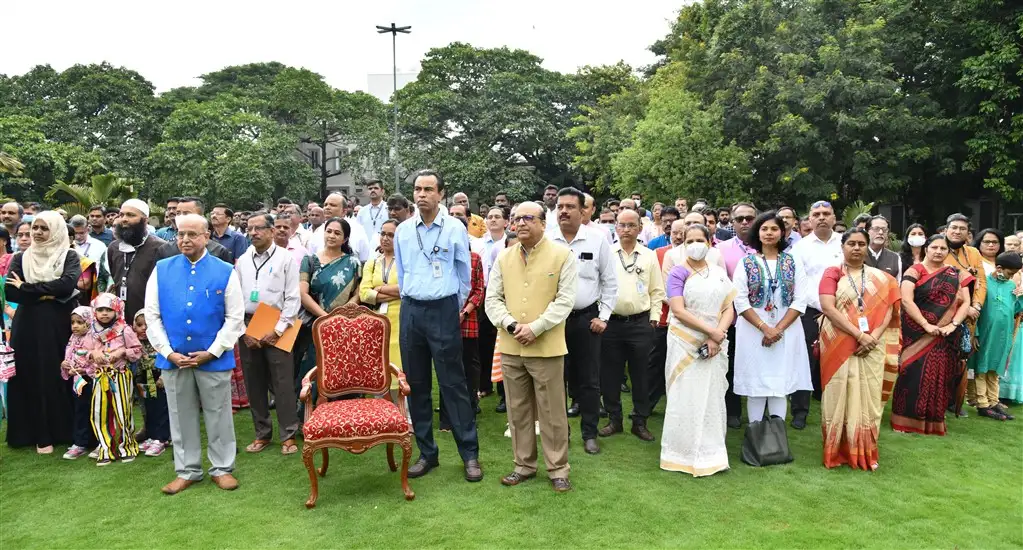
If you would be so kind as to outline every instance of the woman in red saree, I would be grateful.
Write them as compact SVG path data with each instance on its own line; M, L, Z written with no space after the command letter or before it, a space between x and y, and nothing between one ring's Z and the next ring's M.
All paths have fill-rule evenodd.
M944 417L951 391L959 383L961 363L959 326L966 317L970 305L969 284L975 279L967 271L944 265L944 260L948 253L948 244L944 236L936 235L929 238L925 246L925 259L923 263L914 265L906 271L901 285L902 301L902 350L899 376L895 385L891 423L895 431L944 435L946 430Z
M900 297L898 282L884 271L864 265L869 239L867 230L853 228L842 236L844 266L827 268L818 287L824 318L820 332L822 400L823 463L828 469L846 464L855 469L874 470L878 465L878 435L885 405L893 387L898 370L899 353Z

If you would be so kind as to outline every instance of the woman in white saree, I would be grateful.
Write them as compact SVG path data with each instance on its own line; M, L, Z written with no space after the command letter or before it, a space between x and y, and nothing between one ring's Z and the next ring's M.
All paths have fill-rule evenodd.
M705 259L709 250L710 234L707 227L697 224L687 228L684 243L686 249L685 260L671 269L667 282L667 293L671 311L665 370L667 399L660 462L661 469L688 473L696 477L707 476L729 468L726 446L726 412L724 396L728 386L726 375L728 367L726 332L734 319L732 304L736 292L724 269L707 263Z

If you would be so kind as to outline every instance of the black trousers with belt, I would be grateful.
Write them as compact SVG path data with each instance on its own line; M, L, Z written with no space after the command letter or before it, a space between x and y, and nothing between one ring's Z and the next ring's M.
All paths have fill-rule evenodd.
M627 363L632 384L633 410L633 423L643 425L651 413L648 383L649 357L655 330L650 324L650 311L630 316L611 315L606 331L601 335L601 365L600 370L601 390L604 406L612 423L622 423L623 413L621 399L621 383Z
M822 313L818 310L808 306L801 317L809 359L814 397L819 400L821 393L821 380L819 359L814 358L812 348L814 342L819 338L819 319ZM801 390L791 394L791 405L793 417L801 416L805 417L809 414L811 391Z
M665 374L668 328L659 326L654 330L653 343L649 355L649 363L647 373L647 383L649 390L649 409L651 413L655 409L661 398L665 396L666 390L666 378Z
M583 441L597 438L600 402L600 363L598 357L600 350L600 335L593 332L590 327L591 321L598 316L599 311L596 303L588 307L572 311L566 323L566 342L568 351L565 368L569 389L574 400L579 403L581 415L581 433ZM617 384L622 379L619 374Z
M417 443L422 457L431 462L437 462L439 452L433 434L432 372L435 368L440 392L460 456L465 461L478 458L478 442L475 415L470 401L462 356L462 342L459 318L460 305L456 294L436 300L419 300L407 297L402 298L400 317L400 335L399 339L403 368L412 393L409 397L410 412Z

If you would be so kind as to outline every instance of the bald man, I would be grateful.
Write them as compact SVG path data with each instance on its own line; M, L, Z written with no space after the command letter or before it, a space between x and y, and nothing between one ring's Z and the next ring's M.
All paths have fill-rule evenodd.
M453 195L454 204L464 206L467 213L469 213L468 226L468 232L470 236L477 239L482 237L486 231L486 225L484 219L478 215L471 213L468 196L462 192L458 192Z

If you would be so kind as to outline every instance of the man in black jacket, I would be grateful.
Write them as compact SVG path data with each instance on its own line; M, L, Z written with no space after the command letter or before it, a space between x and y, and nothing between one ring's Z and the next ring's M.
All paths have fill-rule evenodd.
M149 209L147 203L133 198L122 205L116 227L117 238L108 246L106 251L111 283L107 291L120 297L125 305L125 320L133 320L137 311L143 308L147 281L154 268L157 261L162 258L158 252L169 243L154 235L148 234L148 223Z

